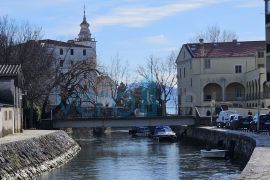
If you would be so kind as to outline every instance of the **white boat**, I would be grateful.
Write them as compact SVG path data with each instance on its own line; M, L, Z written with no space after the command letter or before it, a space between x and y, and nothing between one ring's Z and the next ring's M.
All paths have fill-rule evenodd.
M208 150L206 149L202 149L204 150L200 150L201 154L202 157L209 158L226 158L226 157L228 150L216 149L212 149Z
M154 135L153 133L152 138L157 140L160 141L168 141L175 142L177 140L177 136L176 135L169 126L156 126L155 128Z

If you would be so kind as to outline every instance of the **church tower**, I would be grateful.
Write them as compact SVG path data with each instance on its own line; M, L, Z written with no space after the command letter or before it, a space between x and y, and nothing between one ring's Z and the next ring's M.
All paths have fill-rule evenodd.
M83 20L81 24L80 25L81 29L80 27L80 32L79 32L77 41L74 43L81 45L88 46L94 49L96 49L96 43L95 39L90 36L92 35L89 28L89 26L90 26L86 19L85 12L85 5L84 7L84 11Z

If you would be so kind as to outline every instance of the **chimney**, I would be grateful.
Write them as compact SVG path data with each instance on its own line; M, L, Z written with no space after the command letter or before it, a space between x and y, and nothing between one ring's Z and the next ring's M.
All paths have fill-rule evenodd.
M200 38L202 39L199 39L200 44L202 45L204 43L204 39Z
M201 48L200 46L201 53L200 51L201 54L201 57L204 57L204 39L199 39L200 44Z

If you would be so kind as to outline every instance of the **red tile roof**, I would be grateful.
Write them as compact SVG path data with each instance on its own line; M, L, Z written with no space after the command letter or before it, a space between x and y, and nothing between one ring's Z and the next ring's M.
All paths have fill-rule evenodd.
M67 42L58 41L49 39L44 39L46 40L41 40L38 42L42 43L49 44L57 46L68 47L82 47L89 48L89 46L86 46L73 43Z
M244 41L240 42L232 42L212 43L203 43L203 46L199 43L195 43L187 44L184 45L189 51L192 56L192 57L196 58L205 57L211 58L228 57L248 57L255 56L257 51L260 50L265 50L265 41ZM204 57L202 52L202 50L203 48L204 50Z

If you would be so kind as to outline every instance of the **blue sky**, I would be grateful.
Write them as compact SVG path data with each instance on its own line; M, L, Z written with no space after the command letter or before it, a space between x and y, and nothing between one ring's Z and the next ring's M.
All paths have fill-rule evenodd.
M92 36L96 38L97 42L97 51L98 57L103 63L108 64L112 58L118 54L123 61L128 61L131 69L135 69L138 64L143 64L150 55L161 57L165 57L172 51L178 52L183 43L187 42L197 34L205 30L210 25L218 25L223 29L230 30L237 33L240 41L249 40L264 40L264 0L0 0L0 16L7 15L18 22L27 21L31 24L43 29L44 38L48 38L65 41L76 38L80 28L79 25L81 23L83 14L83 6L85 3L86 9L86 15L91 27Z

